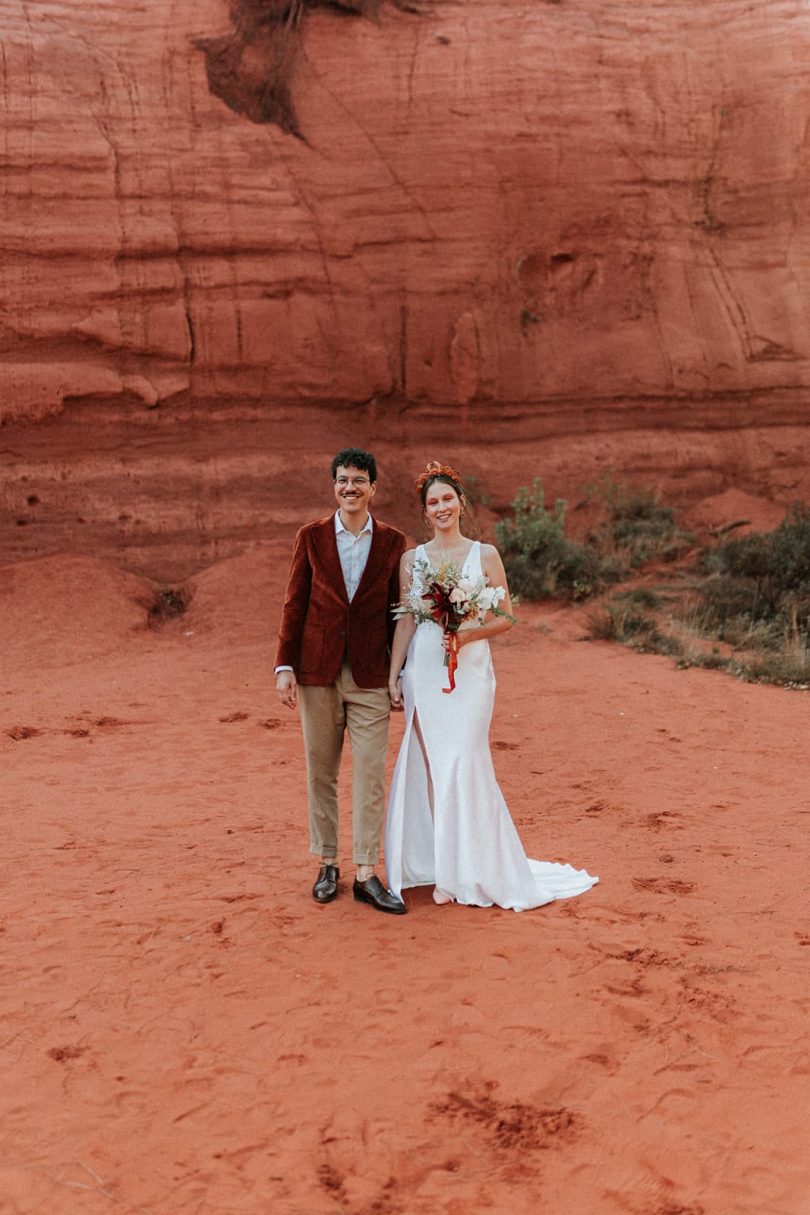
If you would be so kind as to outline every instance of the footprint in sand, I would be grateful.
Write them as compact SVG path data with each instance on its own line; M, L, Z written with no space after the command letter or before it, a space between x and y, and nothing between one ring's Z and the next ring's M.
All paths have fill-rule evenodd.
M682 896L693 893L696 888L695 883L673 879L653 877L649 878L632 878L632 884L639 890L646 890L661 894L674 894Z
M623 997L639 997L647 994L648 990L642 983L641 977L638 977L622 985L607 983L605 985L605 990L616 996Z
M524 1154L544 1149L556 1140L570 1138L581 1126L581 1116L564 1107L548 1108L518 1101L512 1102L499 1101L492 1095L497 1082L490 1082L483 1085L471 1086L469 1092L452 1091L442 1100L432 1103L428 1121L435 1121L440 1118L455 1122L459 1121L476 1126L483 1130L494 1147L505 1152Z
M683 825L677 820L681 817L674 812L668 811L653 812L645 817L644 824L647 828L655 830L670 829L683 830Z
M684 975L679 979L680 991L680 1001L690 1009L721 1023L727 1023L737 1015L737 1004L733 997L718 990L713 991L694 984L690 976Z
M633 948L609 956L618 960L627 961L645 968L677 965L678 961L669 957L658 950L643 947Z
M52 1047L47 1052L48 1056L57 1062L64 1063L80 1058L85 1052L87 1048L75 1045L62 1045L64 1046Z
M619 1070L619 1063L615 1056L609 1051L602 1052L596 1051L580 1056L581 1061L590 1063L597 1067L603 1068L608 1074L613 1075Z
M6 731L6 735L14 741L19 741L37 737L41 734L41 731L31 726L14 726Z

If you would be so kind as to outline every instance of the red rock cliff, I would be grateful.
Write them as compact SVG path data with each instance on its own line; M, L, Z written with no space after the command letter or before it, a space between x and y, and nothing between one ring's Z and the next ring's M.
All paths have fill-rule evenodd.
M4 31L1 411L5 418L42 418L81 396L184 400L194 408L213 398L360 402L383 397L416 402L456 403L687 397L730 401L747 392L800 401L810 368L810 216L806 204L810 173L810 7L800 2L730 0L625 3L602 0L433 0L432 4L310 3L306 0L182 0L170 5L129 0L95 6L62 0L35 6L1 2Z

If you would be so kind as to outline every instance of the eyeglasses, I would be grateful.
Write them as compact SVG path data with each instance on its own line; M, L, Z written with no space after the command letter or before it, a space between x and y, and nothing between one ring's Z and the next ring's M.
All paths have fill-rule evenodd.
M354 487L361 488L368 485L369 481L367 477L362 477L351 478L343 476L336 478L335 484L339 487L344 488L349 486Z

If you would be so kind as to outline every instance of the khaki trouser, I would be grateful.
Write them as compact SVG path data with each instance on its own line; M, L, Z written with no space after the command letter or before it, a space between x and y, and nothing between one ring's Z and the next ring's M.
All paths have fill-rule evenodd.
M385 805L385 773L390 707L387 688L364 689L357 686L352 677L348 662L344 661L342 669L334 684L326 686L299 686L298 691L307 768L310 851L328 860L338 856L338 776L345 732L348 728L352 756L353 860L358 865L378 864Z

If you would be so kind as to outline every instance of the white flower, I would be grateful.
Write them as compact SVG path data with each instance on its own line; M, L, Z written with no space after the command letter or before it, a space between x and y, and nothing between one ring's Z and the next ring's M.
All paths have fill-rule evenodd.
M500 602L505 598L505 589L502 587L483 587L480 592L477 599L478 605L481 610L491 610Z

